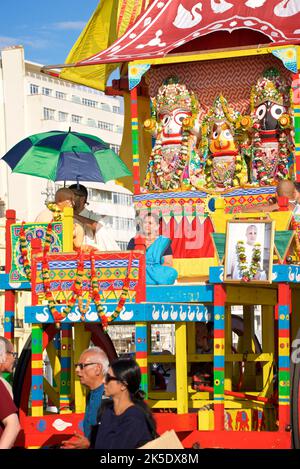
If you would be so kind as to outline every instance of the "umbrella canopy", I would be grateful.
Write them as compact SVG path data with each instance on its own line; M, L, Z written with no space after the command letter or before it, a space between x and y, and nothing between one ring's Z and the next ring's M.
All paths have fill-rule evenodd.
M6 153L2 159L9 165L14 173L18 173L27 174L44 178L54 181L90 181L105 182L132 174L117 154L109 148L109 145L96 136L74 132L70 130L68 132L62 131L53 131L36 134L26 138L18 143Z

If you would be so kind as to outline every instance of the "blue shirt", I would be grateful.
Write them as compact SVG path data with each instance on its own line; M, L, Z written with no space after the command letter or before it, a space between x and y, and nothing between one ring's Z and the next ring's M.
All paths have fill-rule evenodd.
M104 390L104 384L95 389L90 391L89 399L87 403L86 408L85 414L83 422L83 427L84 435L90 440L91 428L92 426L97 424L97 416L98 410L101 404L102 397Z

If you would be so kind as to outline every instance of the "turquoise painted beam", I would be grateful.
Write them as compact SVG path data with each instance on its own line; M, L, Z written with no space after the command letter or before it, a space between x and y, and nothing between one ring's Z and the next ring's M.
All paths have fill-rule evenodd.
M29 282L13 282L9 281L9 274L2 273L4 274L0 274L0 290L30 290L31 288L31 283Z
M212 305L185 303L129 303L127 303L120 315L114 322L119 323L151 321L154 322L187 322L209 321L212 317ZM49 310L48 306L42 305L37 306L25 306L25 322L33 324L50 323L54 322L53 318ZM74 309L62 323L71 323L82 322L77 304ZM85 322L100 322L96 310L94 303L91 303L89 312L85 314ZM114 302L107 302L104 307L106 314L112 313L118 304ZM56 307L57 311L62 311L65 305L61 304Z

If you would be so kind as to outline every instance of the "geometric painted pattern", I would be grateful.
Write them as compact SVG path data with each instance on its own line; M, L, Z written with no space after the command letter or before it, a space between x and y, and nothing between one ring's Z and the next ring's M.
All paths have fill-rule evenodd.
M22 225L20 224L13 224L11 227L11 246L12 258L9 276L10 281L15 282L28 282L28 279L24 271L23 260L20 249L20 233ZM40 239L43 247L46 237L47 223L42 224L33 223L24 224L25 235L27 243L28 258L30 261L31 253L31 239ZM62 223L52 223L50 252L55 253L62 251Z
M129 255L126 253L114 253L112 254L102 253L100 254L95 254L95 270L100 294L103 299L118 299L122 291L127 273L129 262ZM48 258L50 285L50 291L53 293L56 300L67 300L72 294L76 279L78 260L78 254L67 254L61 254L49 255ZM142 267L140 254L134 254L131 265L129 279L129 298L132 300L136 295L137 288L141 288L141 283L143 279L143 275L139 275L139 271ZM36 274L32 279L32 286L33 290L39 297L39 303L44 299L44 285L42 275L42 262L38 261L34 263L36 267ZM87 254L84 258L84 271L82 279L82 287L83 299L88 297L91 285L91 265L90 258Z

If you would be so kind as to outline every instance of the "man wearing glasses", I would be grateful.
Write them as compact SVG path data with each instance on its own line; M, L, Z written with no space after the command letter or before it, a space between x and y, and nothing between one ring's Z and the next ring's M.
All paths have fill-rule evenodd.
M80 356L79 362L75 364L75 371L82 385L86 386L90 391L83 422L83 426L84 436L75 433L71 439L62 442L62 448L69 449L85 449L89 447L92 427L97 424L97 415L101 402L104 390L104 378L107 372L109 365L108 357L102 349L98 347L91 347L91 348L84 350Z
M0 336L0 449L8 449L12 448L18 435L20 430L20 426L16 407L13 401L13 396L11 387L7 381L2 377L2 373L5 372L11 373L14 367L17 356L13 349L13 346L9 340L4 337Z

